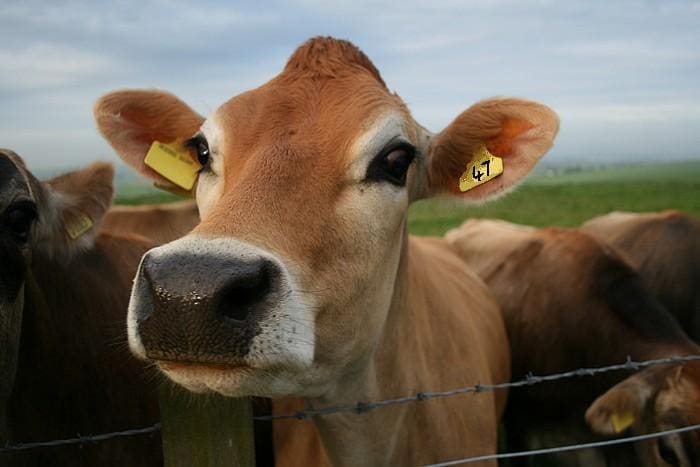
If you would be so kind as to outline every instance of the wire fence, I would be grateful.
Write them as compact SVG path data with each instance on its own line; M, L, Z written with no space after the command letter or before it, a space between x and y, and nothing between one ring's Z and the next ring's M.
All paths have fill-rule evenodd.
M60 446L93 444L104 441L125 437L140 435L153 434L161 431L161 424L157 423L152 426L144 428L127 430L95 435L83 436L79 435L74 438L65 439L40 442L33 442L10 445L0 448L0 453L6 453L30 450L41 448L56 447Z
M659 438L665 436L693 431L700 429L700 424L646 434L608 440L541 449L525 451L478 456L426 465L422 467L442 467L467 464L491 460L498 460L558 453L623 444Z
M351 413L362 414L374 409L413 402L424 402L432 399L456 396L466 394L517 388L561 380L592 376L614 371L636 371L657 365L680 364L700 360L700 355L691 355L640 361L633 361L630 357L623 363L591 368L581 368L565 372L545 375L535 375L530 373L521 379L507 383L487 384L479 384L442 391L419 392L415 394L402 397L343 405L332 406L319 409L312 408L285 414L252 417L256 421L267 421L295 419L300 420L340 413ZM480 456L432 464L428 467L448 466L475 462L546 454L614 445L661 437L700 429L700 424L675 429L630 437L580 444L536 450ZM0 454L60 446L92 444L117 438L153 434L161 431L161 424L157 423L150 427L86 436L78 435L74 438L58 440L7 445L0 449Z
M587 376L592 376L608 372L626 370L634 371L657 365L686 363L700 360L700 355L690 355L692 356L671 357L635 362L628 356L624 363L592 368L581 368L565 372L539 376L529 373L522 379L506 383L488 384L480 384L443 391L421 392L403 397L367 402L357 402L353 404L332 406L319 409L308 409L285 414L253 417L255 420L268 421L290 419L304 419L338 413L354 412L360 414L378 408L405 403L426 401L431 399L448 397L471 393L476 393L529 386L542 383Z

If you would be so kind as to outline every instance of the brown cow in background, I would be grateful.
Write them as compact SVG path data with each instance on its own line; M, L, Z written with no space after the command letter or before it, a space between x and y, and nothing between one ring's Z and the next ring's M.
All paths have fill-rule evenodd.
M124 325L131 282L142 254L154 245L140 237L121 237L97 232L102 218L112 201L112 165L101 163L42 182L35 179L15 153L3 149L0 153L0 195L1 235L0 302L1 392L7 400L0 401L7 428L1 444L53 440L151 426L159 419L154 376L128 353ZM0 465L52 466L150 466L163 464L158 434L111 440L92 445L76 445L0 454ZM21 336L17 325L21 321Z
M629 260L639 271L646 284L656 296L675 317L689 336L700 343L700 220L682 212L674 211L666 211L657 213L614 212L594 218L582 224L581 229L593 234L625 253Z
M530 372L538 375L556 373L584 367L596 367L623 362L628 356L637 361L663 357L700 354L700 348L687 337L672 317L644 286L637 272L615 251L586 233L564 229L537 229L494 220L470 220L445 235L462 257L493 290L502 308L511 346L513 377L520 380ZM700 423L700 363L647 368L623 380L628 374L620 372L538 385L511 390L505 418L510 449L514 450L591 441L591 435L584 421L584 415L594 431L604 434L657 431ZM700 453L697 432L638 444L636 457L630 445L603 451L610 466L633 466L697 465ZM590 452L566 457L566 465L600 465L604 458Z
M167 203L132 206L119 205L111 207L103 219L101 230L116 235L141 235L159 245L181 237L193 229L199 222L199 216L196 203L190 200Z

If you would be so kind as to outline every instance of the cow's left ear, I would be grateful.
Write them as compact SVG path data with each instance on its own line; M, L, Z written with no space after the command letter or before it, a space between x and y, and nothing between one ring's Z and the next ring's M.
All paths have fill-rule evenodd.
M111 163L97 162L83 169L70 172L42 182L44 198L40 204L36 238L36 245L39 250L53 258L68 259L78 252L92 247L104 215L111 206L114 194L113 180L114 176L114 167Z
M526 176L536 163L551 147L559 127L559 119L553 111L542 104L515 98L493 98L478 102L458 116L446 129L434 136L430 144L428 170L428 196L447 193L472 201L481 201L495 197L513 187ZM460 190L460 179L467 170L467 165L484 152L484 148L491 154L503 159L503 174L467 191ZM484 166L475 169L485 173Z

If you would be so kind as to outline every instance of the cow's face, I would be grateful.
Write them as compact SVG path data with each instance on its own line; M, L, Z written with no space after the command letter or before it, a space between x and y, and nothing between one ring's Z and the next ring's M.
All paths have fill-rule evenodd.
M16 368L23 305L25 276L30 256L29 245L34 224L37 218L37 209L35 196L29 181L24 172L24 164L16 154L8 150L0 150L0 256L2 263L0 270L0 350L0 403L4 402L9 395L14 379Z
M624 431L628 431L634 434L658 432L700 424L700 364L693 362L671 367L650 368L619 383L596 400L586 413L586 418L592 429L598 433L618 435ZM637 443L638 457L645 466L666 467L688 467L697 465L700 460L700 434L696 431L691 431Z
M38 181L27 169L21 158L11 150L0 150L0 395L0 402L9 395L15 374L22 316L26 288L32 288L30 266L33 257L42 256L53 261L69 262L76 253L92 244L93 234L98 223L111 201L113 168L106 164L95 164L83 170L69 173L43 183ZM86 227L76 236L76 223L87 217L91 220L92 227Z
M194 391L212 390L230 395L318 395L332 389L332 384L361 367L377 344L392 300L402 251L405 247L407 209L411 201L436 192L458 192L458 181L475 150L483 144L506 160L506 174L465 194L466 199L481 199L503 191L524 175L551 144L558 127L557 117L545 106L514 99L489 100L471 107L443 132L433 136L414 121L400 98L389 91L371 62L352 44L331 39L313 39L296 51L281 74L263 86L230 99L205 120L172 95L153 91L121 91L103 97L94 108L99 129L129 164L162 184L167 182L142 164L146 153L153 140L183 144L203 165L195 192L202 222L189 236L146 253L136 278L128 318L130 348L138 355L155 361L169 377Z

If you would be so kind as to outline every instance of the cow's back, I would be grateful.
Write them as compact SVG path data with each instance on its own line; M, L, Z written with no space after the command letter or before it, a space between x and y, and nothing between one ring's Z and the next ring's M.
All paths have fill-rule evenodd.
M195 202L191 200L151 205L129 206L114 206L110 208L102 222L101 231L116 235L128 235L137 234L147 238L158 245L174 240L183 236L193 229L199 222L198 210Z
M94 248L79 255L67 266L36 258L32 267L32 279L28 285L17 379L9 407L12 443L42 441L147 427L159 421L154 376L129 353L126 341L126 314L132 278L142 255L152 245L143 239L118 237L103 234L98 239ZM18 465L115 465L157 465L161 464L160 437L156 436L135 436L81 446L77 445L23 452L8 458Z
M639 271L645 282L655 295L676 318L684 329L696 342L700 342L700 296L697 285L700 280L700 221L686 214L676 211L666 211L658 213L641 213L615 212L592 219L582 225L581 229L592 234L622 251Z

